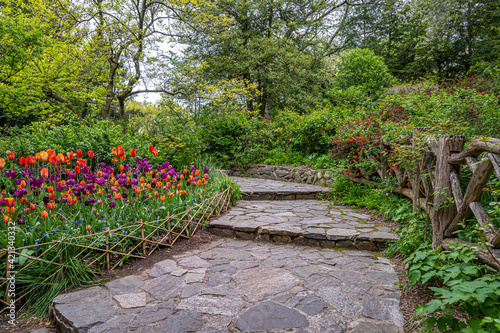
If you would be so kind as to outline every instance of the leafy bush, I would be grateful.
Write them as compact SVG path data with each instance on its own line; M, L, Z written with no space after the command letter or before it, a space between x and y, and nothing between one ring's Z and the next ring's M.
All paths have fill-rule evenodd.
M461 245L450 246L450 250L443 251L433 250L427 247L423 247L416 251L404 261L409 263L408 276L410 286L420 281L421 283L434 282L437 286L428 288L435 292L437 298L424 305L419 305L414 315L418 316L425 313L432 315L422 321L426 330L437 329L441 332L471 332L484 333L500 331L500 276L489 274L486 265L478 265L473 262L478 258L474 255L475 248L460 244ZM466 323L460 321L454 316L458 307L468 315Z
M368 49L362 49L356 48L347 51L342 55L337 70L337 74L334 79L334 86L340 89L346 90L351 87L355 87L368 96L376 96L380 95L385 87L389 87L397 81L390 73L382 57L377 56L374 52Z

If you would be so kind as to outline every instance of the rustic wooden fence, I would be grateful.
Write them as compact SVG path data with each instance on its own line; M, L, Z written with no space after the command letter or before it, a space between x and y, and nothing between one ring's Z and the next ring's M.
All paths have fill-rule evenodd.
M131 225L113 229L107 229L100 232L69 238L65 238L43 243L26 246L16 249L15 256L23 258L24 264L20 267L11 269L8 249L0 250L0 262L5 262L5 269L0 280L0 288L9 291L11 274L15 274L17 284L23 284L23 293L15 298L15 304L19 304L40 285L51 283L51 279L59 273L63 277L65 269L74 268L71 262L62 263L63 251L73 250L78 253L71 258L80 260L90 267L95 274L99 266L105 266L108 270L112 270L119 266L124 258L144 258L150 255L161 246L166 247L172 247L176 241L182 238L188 238L196 232L199 227L207 222L210 217L220 214L230 208L231 194L229 186L226 190L217 193L209 199L203 199L200 204L194 205L179 213L173 214L168 213L166 218L148 222L140 221ZM56 270L41 282L26 287L26 281L22 277L36 262L56 266ZM8 291L4 299L0 299L2 314L11 303ZM36 250L39 254L35 256L29 255L24 250ZM129 246L123 246L123 242L128 242Z
M500 180L500 139L483 137L474 137L464 151L466 140L465 136L455 135L442 136L438 139L430 135L425 136L425 128L415 128L413 137L399 140L399 145L411 145L415 148L419 146L421 153L420 158L416 160L413 166L402 168L389 165L387 160L382 162L377 172L382 179L394 178L398 181L395 191L411 199L413 203L413 211L423 209L432 221L433 238L432 242L434 247L442 246L446 248L455 242L468 243L463 240L455 238L454 232L460 229L460 221L466 221L473 216L482 227L486 236L486 240L492 246L483 246L479 244L475 244L478 248L476 254L481 262L485 263L500 271L500 249L500 231L491 223L491 219L480 202L484 189L494 172ZM462 184L461 172L464 162L469 166L473 174L468 184ZM394 143L379 141L381 151L394 149ZM353 181L380 186L380 184L367 179L357 177ZM466 187L465 194L461 189Z

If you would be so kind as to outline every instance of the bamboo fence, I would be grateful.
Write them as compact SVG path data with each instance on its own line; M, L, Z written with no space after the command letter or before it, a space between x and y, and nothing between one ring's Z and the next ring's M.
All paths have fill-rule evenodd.
M14 304L18 304L41 285L51 283L51 279L58 274L63 278L65 269L74 268L72 260L63 264L63 250L73 249L79 252L72 258L82 260L91 268L93 273L98 273L98 268L104 266L109 271L114 269L120 265L124 259L131 258L143 259L151 254L160 247L171 247L181 238L188 239L192 235L213 216L217 216L226 211L230 205L230 187L217 193L208 199L203 199L201 203L187 208L185 211L175 214L167 213L167 218L146 222L141 220L131 225L113 229L108 228L100 232L69 238L62 238L48 242L16 248L15 256L25 258L25 263L12 273L9 259L9 251L5 249L0 250L0 262L6 261L4 274L0 278L0 288L6 288L6 297L0 300L1 308L0 313L4 312L11 303L9 296L10 278L15 273L17 283L22 283L22 273L28 271L36 263L43 263L56 266L57 270L40 282L23 289L21 296L16 296ZM43 251L36 256L28 255L23 250ZM124 242L128 242L128 246L124 246ZM113 238L113 244L109 243ZM91 240L89 245L87 239Z

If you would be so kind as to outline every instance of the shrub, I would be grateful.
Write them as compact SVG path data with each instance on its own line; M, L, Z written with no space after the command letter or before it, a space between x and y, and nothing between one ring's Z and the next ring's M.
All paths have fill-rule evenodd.
M379 96L385 87L389 87L397 81L390 73L382 57L376 56L374 52L368 49L362 49L357 48L346 51L342 56L338 65L337 74L334 79L334 83L335 87L344 90L354 86L364 93L369 96Z

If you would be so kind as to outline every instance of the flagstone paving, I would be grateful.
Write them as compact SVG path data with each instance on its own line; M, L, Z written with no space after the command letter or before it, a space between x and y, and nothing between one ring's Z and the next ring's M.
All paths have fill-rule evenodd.
M53 300L52 311L61 332L118 332L249 332L402 333L403 317L399 305L400 294L397 275L388 259L370 251L382 248L387 240L396 238L389 230L370 221L370 217L341 206L329 206L326 201L314 200L325 189L310 185L266 181L235 178L247 192L260 193L262 187L275 190L274 199L283 199L293 194L297 200L273 200L241 201L227 213L210 223L210 230L228 236L235 236L243 239L224 238L158 263L143 273L108 282L105 286L91 288L58 296ZM307 195L296 191L302 186L307 189L309 197L299 199L298 195ZM257 192L248 189L248 185L263 183Z
M376 251L384 249L388 241L394 240L398 237L388 228L370 221L371 217L367 215L358 213L347 207L330 205L328 201L312 200L289 200L275 201L265 200L263 201L241 201L226 214L210 222L209 226L211 231L217 234L230 237L238 237L244 239L252 239L264 241L291 242L301 245L328 247L337 246L362 250Z
M316 199L319 195L323 195L329 192L330 188L306 184L271 180L245 177L230 177L238 183L243 194L243 199L248 200L284 200L307 199Z
M399 309L399 293L398 277L389 261L365 251L323 249L289 244L281 245L243 240L223 239L198 249L155 264L151 269L140 275L134 275L109 282L105 286L92 288L56 297L53 302L53 312L61 327L66 327L66 331L99 333L108 332L322 332L402 332L403 317Z

